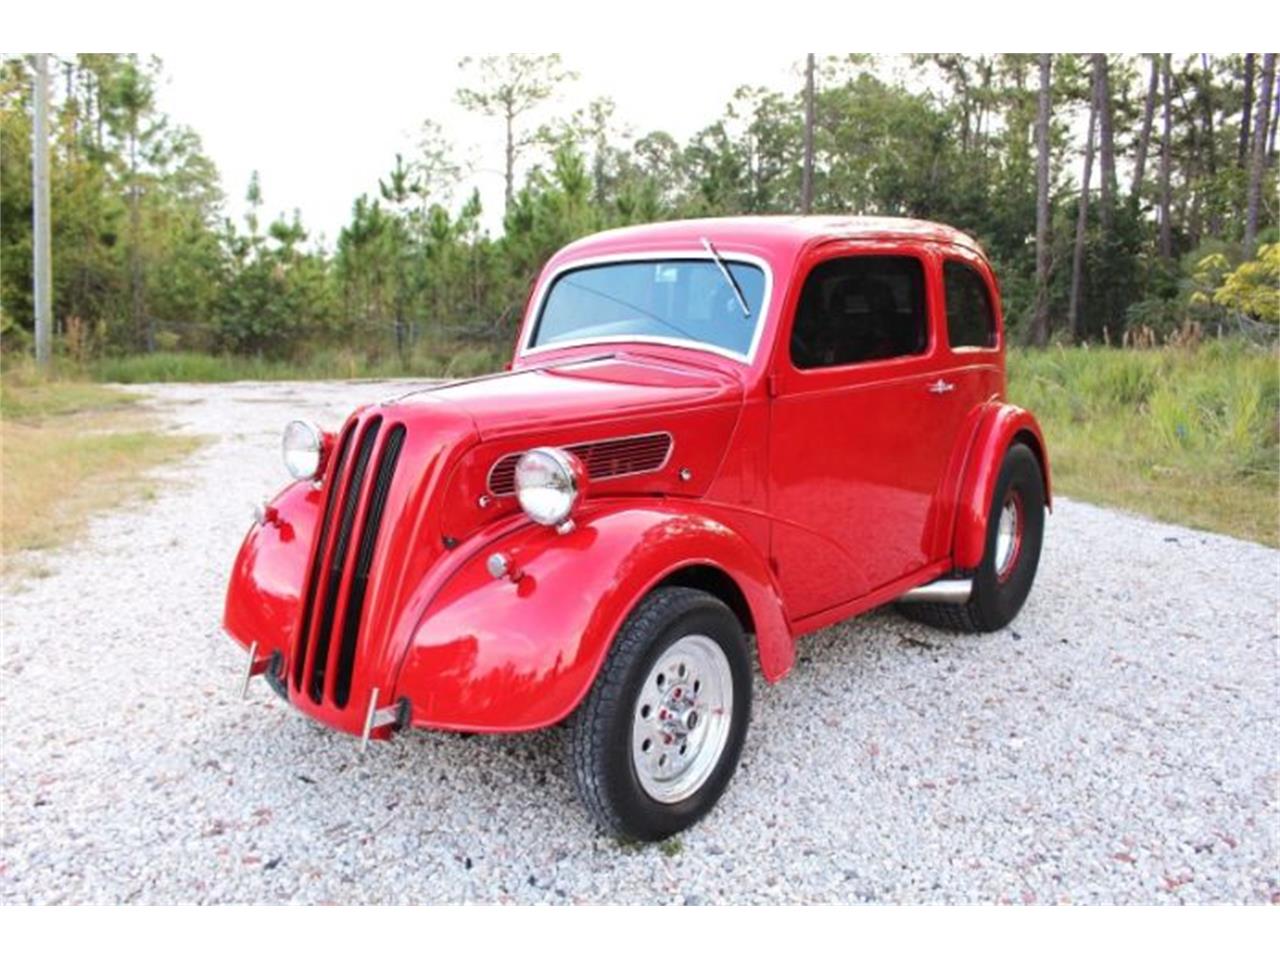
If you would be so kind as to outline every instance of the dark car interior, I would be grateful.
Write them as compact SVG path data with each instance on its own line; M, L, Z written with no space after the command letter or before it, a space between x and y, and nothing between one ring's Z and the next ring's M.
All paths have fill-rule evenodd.
M854 364L924 353L928 343L922 262L913 257L862 256L829 260L813 268L803 288L791 336L791 356L796 368L809 369Z

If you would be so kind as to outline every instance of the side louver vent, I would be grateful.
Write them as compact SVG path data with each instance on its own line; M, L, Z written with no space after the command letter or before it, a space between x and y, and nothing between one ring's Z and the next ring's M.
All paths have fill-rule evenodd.
M565 447L581 460L591 480L600 480L653 472L661 469L669 459L673 443L671 435L667 433L655 433L644 435L588 442ZM514 478L516 466L523 452L515 452L500 458L491 468L488 479L488 491L495 496L508 496L514 494Z

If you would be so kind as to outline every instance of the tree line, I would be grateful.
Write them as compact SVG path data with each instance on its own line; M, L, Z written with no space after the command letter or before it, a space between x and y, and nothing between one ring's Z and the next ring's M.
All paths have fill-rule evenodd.
M375 357L474 344L506 349L537 271L558 246L597 229L673 218L810 211L921 217L949 223L978 237L997 267L1010 330L1025 342L1163 339L1192 324L1280 324L1276 172L1277 85L1274 55L915 55L890 65L868 55L809 58L793 89L741 86L716 118L682 142L666 132L629 130L607 96L536 123L574 89L575 75L557 55L512 55L463 60L456 100L502 129L505 209L497 236L484 228L479 193L459 194L470 170L442 127L427 119L411 149L388 160L387 172L353 206L331 249L315 244L298 215L269 217L256 174L247 189L248 213L237 222L226 216L222 183L196 132L158 110L155 93L164 67L157 58L99 53L57 58L51 156L55 328L60 349L76 358L178 348L287 358L322 345L346 345ZM6 350L26 349L32 325L31 64L15 55L0 65L0 326Z

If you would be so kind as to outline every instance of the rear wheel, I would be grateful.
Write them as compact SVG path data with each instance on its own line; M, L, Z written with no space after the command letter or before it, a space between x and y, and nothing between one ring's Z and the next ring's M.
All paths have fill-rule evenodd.
M1025 602L1035 578L1043 537L1045 503L1043 477L1036 455L1024 444L1015 442L1007 451L990 504L984 557L973 576L973 592L966 604L904 603L897 607L908 618L934 626L961 632L989 632L1001 629L1013 620Z
M691 825L712 809L736 768L749 720L751 695L751 665L741 627L733 613L718 599L702 591L681 587L659 588L644 599L624 624L588 697L574 714L570 730L570 755L579 794L599 825L615 835L641 840L660 840Z

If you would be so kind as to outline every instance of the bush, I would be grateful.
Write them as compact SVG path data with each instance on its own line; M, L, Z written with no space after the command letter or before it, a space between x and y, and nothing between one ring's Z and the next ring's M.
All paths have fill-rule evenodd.
M1280 244L1268 244L1261 247L1255 259L1244 263L1227 275L1213 297L1215 303L1256 320L1272 324L1280 324Z

